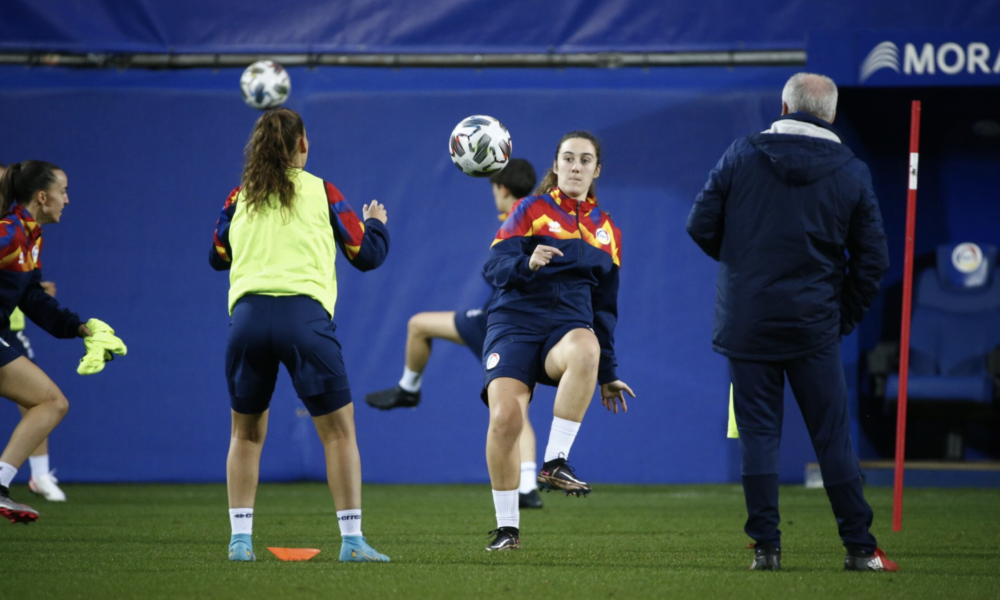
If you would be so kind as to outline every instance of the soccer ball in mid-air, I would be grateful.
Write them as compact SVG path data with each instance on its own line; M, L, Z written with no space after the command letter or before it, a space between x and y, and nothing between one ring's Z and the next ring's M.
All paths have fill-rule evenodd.
M452 131L449 142L449 148L451 159L456 166L466 174L476 177L487 177L503 169L507 164L511 154L512 144L510 135L505 126L492 116L476 115L463 119Z
M246 68L241 77L240 85L244 101L250 106L257 109L264 110L276 107L284 103L289 96L291 85L288 73L281 64L271 61L258 61Z

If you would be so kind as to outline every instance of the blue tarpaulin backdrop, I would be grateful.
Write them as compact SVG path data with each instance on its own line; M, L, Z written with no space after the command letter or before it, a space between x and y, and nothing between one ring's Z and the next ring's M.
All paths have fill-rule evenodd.
M692 202L712 166L735 136L764 128L779 109L779 89L792 70L611 70L397 71L329 68L291 70L294 91L289 105L303 114L312 145L308 169L336 183L357 209L372 197L388 205L393 246L385 266L365 275L339 260L340 297L336 317L355 396L396 383L401 371L407 318L417 311L466 309L482 302L481 266L498 225L488 183L462 175L448 159L446 139L453 125L468 114L487 113L501 118L513 133L514 153L544 169L564 132L585 127L604 139L604 167L598 196L624 232L622 284L617 342L621 376L639 393L627 415L609 415L595 402L572 454L586 476L596 481L728 481L739 475L735 444L724 439L728 382L724 360L709 349L716 266L688 238L683 227ZM39 362L65 391L73 406L52 440L53 463L66 480L222 480L230 423L222 360L228 323L226 308L227 277L206 265L213 226L226 195L239 180L242 147L258 113L242 104L237 88L239 71L80 71L7 67L0 70L0 113L6 115L1 160L7 163L30 157L52 160L68 171L71 201L60 224L45 227L44 275L58 283L60 300L86 317L97 316L113 325L129 345L129 355L110 364L102 374L85 378L74 373L83 343L55 340L28 324ZM418 410L383 413L358 404L357 418L365 478L374 481L485 481L484 447L488 413L478 398L482 370L466 348L438 343L426 374L424 400ZM284 375L274 400L262 475L274 479L323 476L322 455L311 426ZM801 435L785 441L788 478L799 478L811 451ZM551 418L552 391L540 392L532 410L543 448ZM0 435L7 435L17 419L13 405L0 403Z
M684 233L685 217L709 170L735 136L764 129L780 109L780 89L794 68L736 68L501 70L293 68L290 107L302 112L313 145L308 169L337 184L356 208L375 197L389 206L392 251L383 269L364 275L339 261L340 299L336 317L355 396L396 383L402 369L406 321L415 311L475 308L483 299L479 271L498 224L487 183L461 175L447 158L446 135L463 116L486 113L502 119L513 134L514 152L544 170L565 131L589 128L605 141L599 197L624 232L618 351L621 375L639 394L627 415L608 416L597 404L588 415L572 456L588 480L623 482L719 482L739 479L738 447L724 438L728 379L724 360L709 350L716 267ZM239 181L242 148L257 113L240 102L239 69L174 71L80 70L0 66L0 162L41 158L61 165L69 175L71 200L61 224L45 228L44 274L57 282L62 303L112 324L129 345L130 354L89 379L74 374L83 343L55 340L28 324L39 363L65 391L73 407L50 441L53 463L64 481L222 481L230 425L222 359L227 330L226 275L209 270L206 258L215 219L227 194ZM959 51L1000 56L996 35L1000 6L997 2L916 0L903 7L895 0L833 2L781 1L670 3L511 0L498 8L467 0L418 3L395 0L329 2L294 0L277 9L261 2L5 0L0 21L0 51L131 52L588 52L777 49L805 49L846 84L859 83L868 46L890 40L903 54L902 75L888 66L871 74L865 85L995 84L997 74L980 69L951 74ZM440 342L426 374L424 400L417 411L380 413L359 404L357 418L366 481L484 481L487 413L478 398L482 371L467 349ZM964 89L961 103L926 102L928 151L923 155L918 249L964 238L995 243L997 137L969 134L996 126L993 110ZM871 163L893 251L889 285L901 278L908 96L881 92L848 102L837 123L860 156ZM275 395L261 475L263 479L322 478L322 454L310 422L284 377ZM796 482L813 455L796 409L786 411L782 479ZM860 351L879 339L878 315L843 345L849 385L855 392ZM906 44L919 49L937 43L936 73L906 73ZM552 391L545 389L531 408L542 451L551 417ZM0 441L18 422L13 404L0 401Z
M0 25L0 48L80 52L263 52L267 53L468 52L567 52L802 49L811 33L877 30L896 32L950 32L996 28L1000 21L1000 4L990 0L912 0L903 4L896 0L710 0L673 2L638 0L540 2L536 0L509 0L500 4L471 0L437 0L431 3L408 0L292 0L278 4L257 0L234 2L207 2L196 0L5 0Z

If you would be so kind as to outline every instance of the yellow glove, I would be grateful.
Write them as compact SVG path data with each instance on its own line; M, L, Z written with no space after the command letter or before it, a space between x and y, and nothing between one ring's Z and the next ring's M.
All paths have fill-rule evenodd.
M729 416L727 438L736 439L739 437L735 416L734 405L733 386L731 383L729 402Z
M84 338L85 354L81 359L77 371L80 375L88 375L100 372L108 361L113 360L115 354L122 356L126 355L127 349L122 340L114 335L114 330L107 324L97 319L91 318L86 324L92 335Z

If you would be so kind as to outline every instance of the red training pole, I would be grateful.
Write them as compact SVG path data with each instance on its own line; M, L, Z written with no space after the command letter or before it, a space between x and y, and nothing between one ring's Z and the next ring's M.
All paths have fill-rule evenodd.
M911 307L913 279L913 261L919 152L919 139L921 108L921 102L915 99L912 103L911 112L909 170L906 227L900 351L900 359L895 467L893 515L893 531L901 531L905 448L906 419Z

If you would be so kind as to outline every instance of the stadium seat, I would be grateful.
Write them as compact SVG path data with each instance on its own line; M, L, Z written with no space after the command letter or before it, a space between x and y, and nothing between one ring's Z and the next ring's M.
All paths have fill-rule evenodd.
M952 425L945 457L955 459L963 457L961 434L963 421L996 418L1000 404L1000 280L997 276L997 247L964 243L937 247L937 266L925 270L918 276L912 311L908 394L908 415L946 420ZM898 395L898 343L883 342L868 354L868 367L873 379L873 392L884 399L886 412L894 410Z

